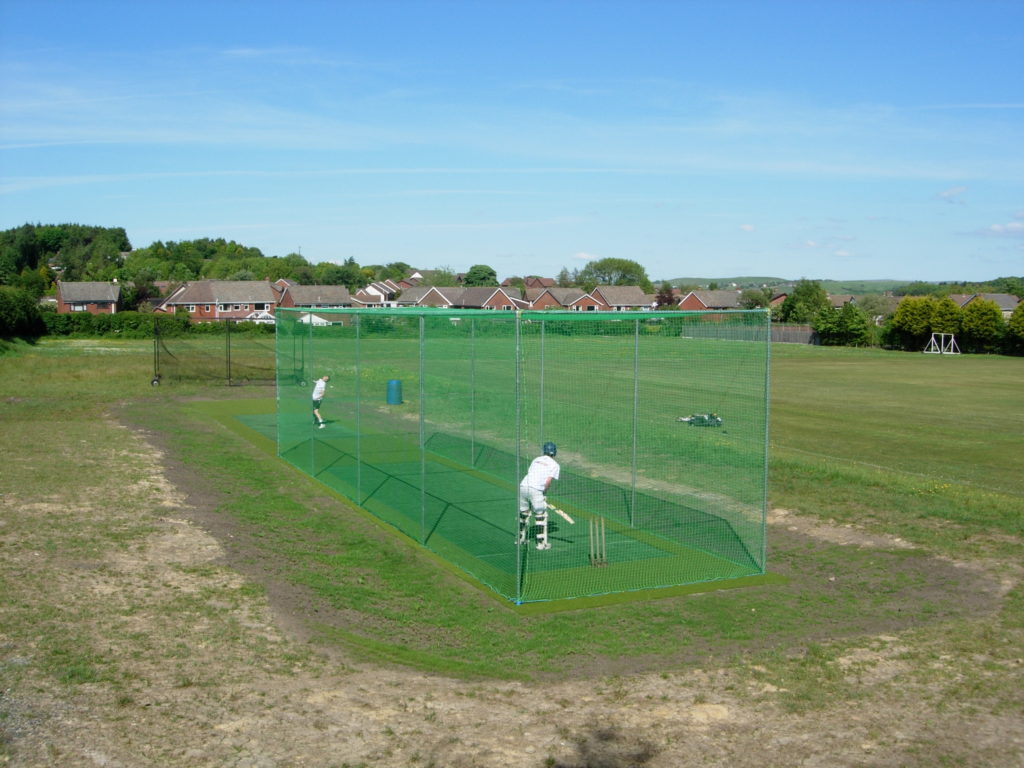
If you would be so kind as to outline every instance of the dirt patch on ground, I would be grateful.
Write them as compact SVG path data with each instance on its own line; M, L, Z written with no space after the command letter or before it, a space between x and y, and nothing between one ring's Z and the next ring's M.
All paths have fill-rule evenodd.
M810 711L794 710L787 680L765 678L763 669L737 661L682 665L657 671L622 668L602 676L539 683L462 681L391 666L355 662L342 651L311 645L310 621L345 621L274 575L274 563L259 562L260 550L238 523L215 514L214 492L149 441L136 438L135 455L149 464L145 482L128 491L137 510L149 518L146 534L126 548L77 562L48 559L47 552L13 551L15 570L52 569L51 589L71 613L95 617L86 632L129 677L67 685L26 671L35 649L17 646L0 633L0 670L11 683L3 685L0 726L10 766L227 766L250 768L297 766L374 766L624 768L819 766L932 766L940 754L951 764L1017 767L1024 756L1024 723L1019 712L990 713L973 705L960 707L948 692L957 685L959 660L936 654L923 676L912 630L893 617L855 628L862 640L822 670L849 691L840 702ZM882 555L910 547L905 542L815 522L779 510L773 513L773 531L793 550L820 542L876 550ZM965 612L983 617L995 611L1007 585L979 568L924 557L899 560L910 567L933 570L967 568L971 575L961 599L974 602ZM77 505L74 516L93 519L112 514L99 488L94 499ZM31 500L4 497L2 509L45 516L47 509L26 509ZM994 664L991 674L1022 674ZM829 573L799 574L793 577L829 579ZM246 588L254 580L265 587L265 593Z
M896 536L869 533L858 529L852 525L841 526L801 517L788 510L777 508L770 511L768 517L768 524L816 539L846 546L851 546L881 549L913 549L914 545Z

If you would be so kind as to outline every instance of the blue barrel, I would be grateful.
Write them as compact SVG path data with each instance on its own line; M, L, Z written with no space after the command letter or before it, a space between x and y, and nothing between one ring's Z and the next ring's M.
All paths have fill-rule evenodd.
M402 404L402 384L401 380L393 379L387 381L387 397L386 402L390 405Z

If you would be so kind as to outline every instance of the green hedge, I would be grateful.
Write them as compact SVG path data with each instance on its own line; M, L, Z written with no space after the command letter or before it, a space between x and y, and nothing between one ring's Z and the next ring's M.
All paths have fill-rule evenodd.
M149 312L120 312L113 314L94 315L84 312L59 314L54 311L47 311L42 314L46 334L58 336L93 337L117 337L135 339L146 339L154 337L154 324L159 323L160 335L170 337L186 335L221 335L227 332L227 322L192 323L186 315L159 315ZM274 325L242 321L232 323L231 332L255 335L274 335Z
M60 314L53 312L46 312L43 317L48 334L58 336L86 336L90 337L117 336L136 339L153 338L155 316L150 313L126 312L111 314L94 315L84 312ZM177 322L174 318L170 318L171 322Z
M28 340L34 340L46 332L35 298L26 291L8 286L0 286L0 338L5 339L21 338Z

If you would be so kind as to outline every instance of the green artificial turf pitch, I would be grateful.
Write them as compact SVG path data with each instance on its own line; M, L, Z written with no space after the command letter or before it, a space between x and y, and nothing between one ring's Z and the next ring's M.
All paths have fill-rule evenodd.
M758 567L726 520L705 513L671 505L648 497L649 519L658 519L658 530L669 533L671 538L630 526L626 521L606 518L605 542L606 566L592 566L588 520L595 515L585 509L562 504L577 521L573 526L552 513L549 517L550 550L536 551L532 540L517 548L517 488L508 464L515 459L489 448L489 471L467 467L450 456L465 457L470 451L455 437L439 434L426 441L428 448L422 455L414 439L393 435L357 435L352 425L333 420L323 431L302 420L303 424L289 423L282 443L290 446L281 457L504 597L514 601L531 602L739 579L760 574ZM279 428L275 413L240 413L233 415L242 425L276 444ZM582 487L580 496L610 491L611 486L565 472L560 488ZM682 542L715 541L713 547L690 546Z

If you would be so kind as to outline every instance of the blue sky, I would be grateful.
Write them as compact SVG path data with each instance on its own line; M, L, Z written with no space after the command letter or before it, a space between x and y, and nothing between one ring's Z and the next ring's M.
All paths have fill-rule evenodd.
M406 262L420 268L491 266L502 276L556 273L607 257L637 260L652 279L755 275L823 279L976 280L1024 274L1024 2L994 0L936 1L592 2L310 2L126 2L0 0L0 230L31 222L123 226L134 246L218 236L280 256L297 251L311 261Z

